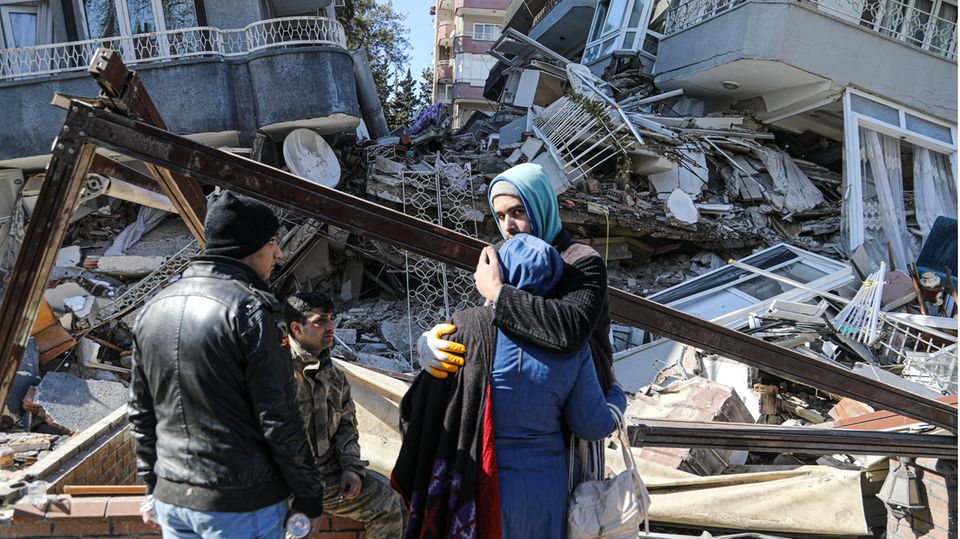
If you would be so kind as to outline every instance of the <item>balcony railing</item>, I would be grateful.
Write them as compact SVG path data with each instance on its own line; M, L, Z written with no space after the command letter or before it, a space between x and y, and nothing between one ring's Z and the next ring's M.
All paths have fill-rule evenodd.
M803 3L866 28L927 50L950 59L957 59L957 21L942 18L913 4L897 0L820 0ZM751 0L687 0L669 12L666 21L665 35L670 35L717 16Z
M544 6L534 17L532 22L532 26L536 26L551 10L559 4L561 0L548 0Z
M235 57L257 51L309 45L325 45L346 47L346 38L342 25L334 19L319 17L288 17L255 22L243 28L226 30L210 27L198 27L168 31L54 44L15 49L0 50L0 81L79 71L85 70L92 55L99 47L108 47L118 51L127 65L158 61L165 61L195 57Z

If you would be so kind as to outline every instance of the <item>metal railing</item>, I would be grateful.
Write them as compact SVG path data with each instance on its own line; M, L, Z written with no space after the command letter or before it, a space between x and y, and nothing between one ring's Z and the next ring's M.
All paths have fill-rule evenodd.
M334 19L322 17L290 17L258 21L243 28L226 30L210 27L198 27L176 30L54 44L14 49L0 50L0 80L18 79L86 70L88 61L99 47L108 47L118 51L127 65L149 62L208 56L233 57L263 50L310 45L325 45L346 47L346 36L340 23Z
M542 9L534 16L531 27L535 26L555 7L559 4L561 0L548 0Z
M802 2L830 14L854 23L860 26L922 48L950 59L957 59L957 22L942 18L937 14L925 11L915 5L899 0L815 0ZM717 16L751 0L687 0L668 12L664 34L670 35Z

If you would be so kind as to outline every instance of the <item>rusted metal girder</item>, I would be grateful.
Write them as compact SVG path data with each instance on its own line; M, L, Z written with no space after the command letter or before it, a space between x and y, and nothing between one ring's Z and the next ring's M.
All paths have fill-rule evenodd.
M204 182L224 187L356 233L384 241L424 256L468 270L473 269L484 242L417 219L345 193L317 185L285 172L190 140L137 121L76 103L65 120L68 127L81 122L89 115L94 119L86 131L87 141ZM957 432L957 408L862 376L842 366L812 359L798 353L686 314L614 288L610 288L610 312L615 319L768 371L791 380L903 414Z
M92 115L85 118L74 116L74 121L64 125L56 141L39 196L13 267L9 275L0 305L0 390L0 408L4 404L26 346L39 306L40 301L58 252L63 242L69 221L77 207L81 187L90 168L97 147L85 141L83 133L85 126L93 120Z
M956 436L935 435L821 428L804 428L746 424L659 420L627 417L628 439L632 446L645 447L663 447L702 448L767 452L785 452L809 454L862 454L892 456L929 457L957 460L958 445Z
M159 128L166 130L166 125L147 91L136 72L128 70L117 51L106 48L99 48L95 53L88 70L100 87L103 97L109 98L108 102L115 112L131 115ZM206 210L206 199L199 184L190 178L147 163L147 168L176 208L191 233L202 247L204 243L203 223Z

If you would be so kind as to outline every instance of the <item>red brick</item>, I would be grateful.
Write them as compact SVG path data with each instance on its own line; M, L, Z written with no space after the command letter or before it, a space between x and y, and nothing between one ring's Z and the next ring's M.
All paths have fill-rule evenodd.
M13 518L14 522L19 522L37 520L43 519L48 505L49 503L39 507L24 502L20 502L14 505L14 509Z
M358 533L355 531L326 531L318 533L317 537L324 539L358 539Z
M44 522L31 522L29 523L17 523L9 525L0 525L0 538L16 538L41 537L46 538L51 536L51 524Z
M112 498L108 503L106 515L110 518L123 517L135 517L139 518L139 506L143 500L143 496L118 496Z
M121 534L134 535L154 533L158 533L156 529L146 524L139 517L135 519L112 519L111 521L113 534L116 536Z
M51 502L48 508L46 516L47 519L78 518L104 518L108 497L73 497L66 503Z
M54 522L53 533L54 536L87 536L110 535L110 523L104 519L66 519Z

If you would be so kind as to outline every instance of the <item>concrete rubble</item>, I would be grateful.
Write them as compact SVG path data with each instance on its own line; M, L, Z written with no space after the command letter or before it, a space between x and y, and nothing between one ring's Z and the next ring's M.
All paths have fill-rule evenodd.
M496 114L477 113L457 131L442 112L413 134L402 128L375 140L346 139L332 145L343 174L336 188L491 243L500 239L485 196L488 182L515 163L536 162L552 172L564 227L606 259L610 285L829 363L839 364L926 395L957 394L956 255L949 275L932 265L924 271L877 270L886 262L843 250L840 239L843 186L837 163L818 164L795 157L774 132L747 116L673 117L654 106L662 94L636 65L627 64L603 80L544 56L515 68ZM181 220L162 210L101 196L85 200L73 221L42 300L29 347L3 415L4 432L0 432L0 468L16 469L125 404L131 366L132 324L138 308L178 274L199 249ZM270 282L278 296L305 289L324 291L335 301L337 341L333 352L354 381L367 379L358 397L365 459L385 467L399 439L390 415L417 366L414 349L418 334L457 310L479 304L470 274L286 211L278 211L283 225L278 236L285 253ZM865 534L879 524L866 508L884 476L874 460L863 456L648 448L634 448L653 486L655 522L723 529L757 529L784 533ZM629 326L613 324L616 375L631 395L627 415L639 418L833 428L836 423L874 413L868 404L822 392L703 350L670 341ZM835 528L813 522L806 529L792 516L779 526L768 517L777 507L737 508L728 499L746 496L783 496L798 488L812 495L789 494L796 506L815 507L831 494L831 484L840 485L832 494L845 512ZM558 138L545 119L559 103L570 117L605 127L567 140ZM883 284L877 308L862 309L860 318L841 318L844 308L857 302L857 292ZM680 510L692 504L687 489L719 510ZM285 165L275 147L262 161L277 168ZM36 185L22 200L21 229ZM856 339L868 322L879 329L868 339ZM12 260L0 254L4 278Z

